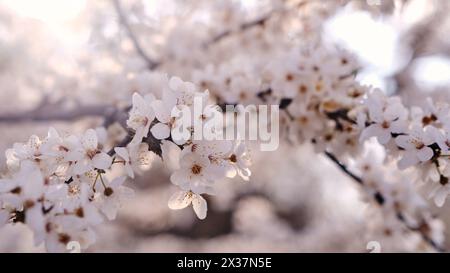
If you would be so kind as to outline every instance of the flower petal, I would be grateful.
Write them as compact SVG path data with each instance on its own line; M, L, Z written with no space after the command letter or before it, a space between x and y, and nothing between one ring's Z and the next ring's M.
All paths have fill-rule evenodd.
M109 168L111 166L112 162L112 157L105 153L100 153L96 155L95 155L93 159L92 158L92 163L95 168L104 170Z
M158 120L159 121L163 123L168 123L170 120L170 113L171 109L167 109L162 100L156 100L151 103L151 104L154 111L155 115Z
M417 157L423 162L427 161L431 159L433 155L433 150L431 148L427 147L424 147L417 152Z
M187 170L183 169L175 171L171 176L170 179L173 184L180 186L187 184L189 181L189 176Z
M378 133L377 135L377 139L379 143L384 145L384 144L388 143L391 138L391 134L389 130L383 129L381 129Z
M447 190L443 187L438 190L437 190L436 194L434 198L434 203L435 201L436 206L441 207L444 205L446 199L448 194Z
M199 219L202 220L206 218L207 212L207 203L205 199L200 195L195 194L193 197L192 202L193 207L194 211Z
M191 198L189 196L187 192L182 191L178 191L171 196L168 202L168 205L170 209L177 210L186 208L191 202Z
M169 137L170 135L170 130L169 126L163 123L157 123L150 130L153 136L158 139L165 139Z
M130 158L129 155L127 148L123 147L115 147L114 150L116 154L120 156L123 160L128 161L129 161Z
M405 152L404 156L402 158L398 163L398 167L402 170L414 165L417 165L415 164L419 163L419 159L417 157L414 152Z
M162 155L163 161L167 168L172 171L180 168L180 163L181 149L177 145L170 141L163 140L161 145Z
M93 129L88 129L84 134L82 137L81 141L83 146L86 150L92 150L97 149L98 144L98 140L96 131Z
M410 149L415 149L415 147L411 142L411 137L406 135L401 135L395 138L395 140L396 144L402 148L412 150Z

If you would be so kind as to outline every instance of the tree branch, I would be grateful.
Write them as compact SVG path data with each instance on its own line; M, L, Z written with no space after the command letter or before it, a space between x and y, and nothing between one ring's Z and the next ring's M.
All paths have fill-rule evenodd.
M62 100L51 104L46 96L39 105L39 106L32 110L21 113L9 113L0 115L0 122L6 123L21 122L31 121L40 122L52 120L57 121L71 121L86 117L98 116L99 117L108 117L117 111L115 107L110 105L91 105L79 106L70 110L64 109L64 104Z
M239 26L239 31L244 31L253 27L258 26L262 26L271 18L272 12L271 12L266 15L252 21L244 23L243 24ZM214 44L233 34L233 30L226 30L222 32L213 37L212 39L204 44L204 47L207 48L213 44Z
M438 252L446 252L446 249L434 241L427 233L427 228L422 228L428 224L424 223L418 227L414 227L409 224L405 218L402 213L397 213L397 219L405 225L409 230L413 232L417 232L421 235L422 239ZM339 161L335 155L325 150L324 154L338 167L346 174L350 177L356 182L360 185L364 185L363 179L352 172L348 169L346 165ZM379 192L376 192L373 197L376 202L381 206L384 204L385 197Z
M128 35L132 42L134 47L139 55L147 64L148 69L153 70L157 68L160 64L160 63L153 60L147 55L141 46L138 40L130 26L126 16L120 3L120 0L112 0L115 9L119 17L119 20L121 24L125 29L126 30Z

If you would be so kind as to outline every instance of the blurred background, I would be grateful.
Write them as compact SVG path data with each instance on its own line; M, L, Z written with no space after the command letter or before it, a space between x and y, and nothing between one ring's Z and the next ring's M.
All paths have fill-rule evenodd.
M229 59L263 61L275 50L282 50L285 45L312 36L319 36L355 53L363 65L358 77L363 83L380 87L388 93L400 95L407 105L421 105L425 95L441 100L450 100L450 2L441 0L293 1L271 0L212 1L140 0L121 1L53 0L0 0L0 150L1 154L15 142L24 142L33 134L44 136L49 126L72 133L78 133L92 127L101 126L107 119L120 118L114 109L127 105L133 92L157 92L158 71L195 81L195 71L204 69L209 65L222 65ZM167 206L167 201L174 189L169 180L170 174L156 156L150 169L129 184L136 189L136 197L124 205L117 220L102 225L98 231L98 242L87 251L94 252L286 252L365 252L368 241L383 240L377 228L381 220L376 210L365 201L358 188L325 158L315 154L310 146L293 147L283 143L277 152L253 153L252 181L220 181L218 195L208 199L209 208L207 220L199 221L191 210L171 211ZM21 224L0 229L0 252L43 251L43 247L33 247L31 232ZM382 246L391 251L402 251L409 242L398 240L383 241ZM450 220L446 213L448 205L436 211L449 226ZM267 23L243 29L241 25L267 18ZM275 13L283 7L291 7L286 17ZM5 156L0 156L0 170L5 170Z

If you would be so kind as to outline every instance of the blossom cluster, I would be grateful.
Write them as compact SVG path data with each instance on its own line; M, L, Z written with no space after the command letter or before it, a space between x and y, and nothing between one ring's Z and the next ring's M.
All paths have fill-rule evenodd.
M124 145L108 148L109 138L106 128L89 129L81 135L63 135L52 127L44 139L34 135L25 143L17 143L10 149L6 151L8 174L0 180L0 224L23 222L34 232L34 239L36 246L44 243L48 251L55 252L66 251L67 244L72 241L77 241L84 250L95 241L94 228L105 220L112 220L116 218L117 212L124 200L133 197L133 190L125 185L127 177L134 178L141 168L151 164L153 152L160 155L164 162L172 162L174 172L169 180L180 189L169 199L169 207L173 209L182 209L191 204L198 218L205 219L207 211L207 204L202 194L214 194L214 182L222 178L239 175L246 180L250 177L248 152L244 142L236 141L200 141L191 139L190 135L186 138L175 138L173 131L177 123L183 122L175 110L181 107L193 107L193 99L198 96L208 102L208 92L199 92L194 84L173 77L167 80L160 100L149 94L143 96L135 92L132 98L132 105L127 123L129 133ZM112 166L121 166L123 175L118 176L112 170ZM194 134L194 127L189 131Z
M426 108L414 107L409 109L403 105L399 97L388 97L381 90L360 84L354 78L360 66L355 57L343 50L321 46L297 48L271 59L264 68L262 75L251 82L261 87L242 88L239 97L249 101L258 99L260 103L278 103L281 110L280 123L281 132L287 140L294 144L313 143L315 151L333 156L334 160L347 163L354 173L353 177L363 188L368 197L382 209L385 234L391 236L395 233L401 234L405 231L418 231L424 240L432 243L432 248L443 243L442 222L431 215L426 202L418 192L417 186L432 181L435 186L430 196L434 198L436 205L441 206L450 192L448 184L449 170L450 130L449 132L450 110L448 104L433 104L429 99ZM233 86L243 78L252 78L255 72L249 69L249 73L242 72L242 67L236 68L238 77L220 76L221 67L217 67L214 73L214 68L207 68L205 74L215 74L216 81L208 82L208 86L223 86L215 95L228 103L227 98L237 98ZM372 137L376 138L387 156L379 162L363 160L368 148L374 145ZM200 85L204 81L201 72L197 71L194 75ZM414 169L409 172L401 171L407 168ZM225 75L234 73L228 69ZM368 164L356 164L364 161Z

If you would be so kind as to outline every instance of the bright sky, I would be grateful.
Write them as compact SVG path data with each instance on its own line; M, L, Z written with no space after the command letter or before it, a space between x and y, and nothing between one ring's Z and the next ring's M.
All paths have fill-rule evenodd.
M399 48L399 34L390 21L372 17L368 12L360 11L355 11L345 8L331 19L325 28L326 32L325 37L329 37L358 55L362 61L368 65L369 69L361 73L360 80L364 83L386 88L385 77L393 73L402 65L404 49ZM82 12L86 5L86 0L2 0L1 5L6 6L21 16L42 21L58 36L70 46L79 43L78 38L72 31L70 35L64 25L77 17ZM418 60L414 74L416 80L421 84L436 86L444 84L450 84L450 60L438 55ZM161 12L174 7L170 5L171 1L163 0L145 0L147 13ZM243 2L248 6L253 6L257 0L251 0ZM411 11L423 10L423 6L416 7Z
M86 0L2 0L1 4L6 6L15 11L21 16L26 17L37 19L49 24L63 23L75 18L82 10L86 4Z

